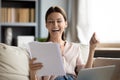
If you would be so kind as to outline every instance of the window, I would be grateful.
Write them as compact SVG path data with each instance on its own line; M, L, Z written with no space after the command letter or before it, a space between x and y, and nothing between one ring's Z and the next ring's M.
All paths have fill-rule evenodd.
M98 37L99 38L101 43L120 43L120 0L88 0L88 20L90 28L92 28L92 30L96 32Z

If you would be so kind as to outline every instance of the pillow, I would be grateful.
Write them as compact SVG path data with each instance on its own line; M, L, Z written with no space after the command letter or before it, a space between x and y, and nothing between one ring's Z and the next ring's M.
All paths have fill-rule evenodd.
M89 45L83 44L80 43L81 54L84 62L85 64L87 62L89 53Z
M28 52L26 50L19 47L11 46L5 45L7 44L0 43L0 80L29 80L29 59Z

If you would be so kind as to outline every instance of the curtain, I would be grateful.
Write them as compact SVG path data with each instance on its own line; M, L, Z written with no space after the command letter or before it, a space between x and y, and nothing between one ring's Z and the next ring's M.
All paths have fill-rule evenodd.
M67 35L67 40L74 42L79 42L78 38L76 34L77 34L76 23L77 25L76 21L77 23L77 18L76 14L77 12L77 8L76 10L77 6L76 7L77 3L77 0L69 0L68 11L68 26L66 31Z
M68 20L68 25L69 23L67 30L67 39L74 42L79 42L83 44L88 44L88 43L90 39L90 29L88 25L88 18L87 13L88 15L87 10L87 0L70 0L70 4L69 2L70 5L68 7L68 17L69 15Z

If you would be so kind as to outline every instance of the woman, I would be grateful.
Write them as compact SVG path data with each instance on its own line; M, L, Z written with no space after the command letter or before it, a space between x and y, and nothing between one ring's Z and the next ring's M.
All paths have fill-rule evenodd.
M57 6L53 7L50 7L46 13L45 19L46 23L46 28L48 29L49 35L47 41L48 41L60 44L61 52L61 53L63 60L64 68L66 72L66 75L64 76L45 76L41 78L38 79L35 75L35 74L37 70L42 68L42 64L40 63L34 63L35 59L36 58L31 59L30 62L30 68L31 80L41 80L39 79L44 80L75 80L75 79L77 75L77 71L78 73L79 69L85 67L83 68L88 68L92 67L94 54L96 45L97 45L98 41L96 39L95 34L95 32L91 38L90 42L90 46L89 49L90 47L89 56L87 62L88 63L83 63L83 59L81 58L80 47L77 45L71 42L66 41L65 38L64 33L65 29L67 26L67 19L65 11L61 8Z

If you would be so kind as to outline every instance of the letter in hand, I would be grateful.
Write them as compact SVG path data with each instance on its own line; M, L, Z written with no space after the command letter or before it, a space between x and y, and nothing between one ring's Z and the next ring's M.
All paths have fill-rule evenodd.
M31 60L30 58L30 64L29 62L30 70L30 80L38 80L39 79L36 75L36 71L41 69L43 67L42 63L37 63L35 62L36 58L32 58ZM55 76L42 76L41 79L44 80L50 80L48 79L53 80L54 80Z

